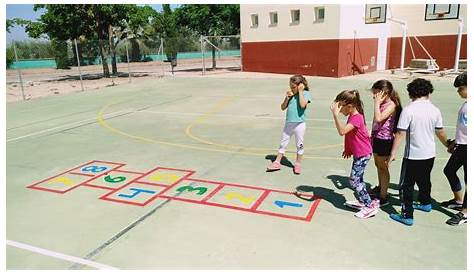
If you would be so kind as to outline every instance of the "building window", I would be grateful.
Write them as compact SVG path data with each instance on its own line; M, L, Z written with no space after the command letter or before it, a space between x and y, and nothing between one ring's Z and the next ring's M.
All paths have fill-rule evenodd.
M325 14L325 8L323 7L315 7L314 10L314 23L320 23L324 22Z
M386 4L368 4L366 5L365 18L365 24L370 24L385 23L386 21Z
M277 12L271 12L269 13L270 21L270 26L276 26L278 23L278 16Z
M458 19L459 17L459 4L428 4L426 5L425 14L425 21L433 20L437 20Z
M300 11L299 9L297 10L291 10L291 23L289 24L294 25L299 24L300 20Z
M252 14L251 17L251 27L253 28L257 28L258 26L258 14Z

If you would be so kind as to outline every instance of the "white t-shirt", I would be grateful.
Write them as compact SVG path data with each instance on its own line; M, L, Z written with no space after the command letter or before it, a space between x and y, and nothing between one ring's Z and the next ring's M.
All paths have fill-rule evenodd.
M402 110L397 127L400 130L406 131L406 141L404 158L415 160L429 159L435 157L436 153L436 146L434 138L435 134L435 129L443 129L441 112L437 107L432 104L430 100L426 99L418 99L411 102Z
M455 135L456 144L463 144L467 145L467 102L465 102L461 107L458 113L458 117L456 129L456 137Z

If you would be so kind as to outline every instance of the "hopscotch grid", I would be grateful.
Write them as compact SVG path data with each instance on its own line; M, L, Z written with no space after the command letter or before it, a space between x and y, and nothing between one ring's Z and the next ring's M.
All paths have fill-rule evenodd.
M289 195L294 195L294 192L283 191L279 190L229 183L194 178L190 177L195 174L195 171L190 170L162 167L158 166L149 171L144 173L140 172L136 172L120 169L127 164L97 160L93 160L78 166L60 174L41 181L40 183L50 179L67 173L73 170L95 163L103 163L117 165L109 170L104 171L88 180L77 185L65 191L65 192L81 186L110 190L108 192L99 197L99 199L123 204L139 206L145 206L159 198L166 201L175 200L192 203L231 209L260 214L310 222L322 198L309 194L301 194L301 196L310 197L314 198L305 217L291 215L273 212L268 210L258 210L258 209L271 192L279 193ZM244 189L258 190L263 192L259 194L259 197L250 208L208 201L226 186ZM189 181L189 183L205 183L217 186L208 195L200 199L192 199L180 197L177 195L172 196L165 194L183 181ZM137 202L111 198L110 196L128 187L133 184L137 184L163 187L163 189L152 196L143 202ZM103 186L93 185L88 183L113 171L134 174L139 174L140 176L136 177L126 184L115 189ZM158 170L167 170L185 172L187 173L176 181L168 185L146 182L140 180ZM53 189L45 189L37 186L37 189L54 192L63 193ZM85 175L80 173L77 175ZM33 188L31 186L26 187Z
M92 161L74 168L67 171L54 176L48 178L48 179L40 181L41 182L28 186L27 187L27 188L53 192L61 194L63 194L81 186L82 185L88 183L117 168L123 167L125 164L120 163L108 162L104 161L92 160ZM72 187L62 191L59 191L54 189L50 189L42 187L37 187L38 184L43 183L53 178L58 177L65 174L74 174L69 172L73 171L71 170L79 169L83 167L91 164L97 162L110 164L117 165L117 167L115 167L107 171L107 170L104 171L94 176L89 179L82 182ZM86 174L79 173L74 175L83 175L87 177L91 174L86 175Z

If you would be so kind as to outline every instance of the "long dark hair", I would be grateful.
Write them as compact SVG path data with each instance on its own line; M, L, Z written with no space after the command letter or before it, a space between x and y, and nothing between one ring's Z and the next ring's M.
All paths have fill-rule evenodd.
M395 125L397 125L402 109L401 101L397 91L395 91L391 82L387 80L377 80L372 86L372 90L380 90L386 93L391 100L395 103L395 116L394 114ZM394 126L394 132L396 132L398 127Z

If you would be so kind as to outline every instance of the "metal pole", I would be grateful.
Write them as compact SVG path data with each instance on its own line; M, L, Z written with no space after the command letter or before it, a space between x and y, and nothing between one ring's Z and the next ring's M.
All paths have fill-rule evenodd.
M19 67L19 63L17 53L16 47L16 43L14 40L13 43L14 49L15 59L18 65L17 68L18 73L21 87L22 95L23 100L27 100L25 99L23 83L22 77L21 70Z
M405 51L406 43L407 32L407 28L406 24L403 24L403 33L402 44L401 61L400 69L403 70L404 70Z
M161 61L162 77L166 76L165 75L164 66L164 45L163 38L160 38L160 42L161 56ZM160 53L160 50L159 51Z
M242 56L242 40L240 36L241 35L238 35L239 39L239 43L240 45L239 49L240 53L240 70L242 73L243 69Z
M204 52L204 40L202 34L200 37L201 45L202 61L202 75L206 74L205 73L205 67Z
M463 24L463 18L459 18L458 21L458 31L457 44L455 57L454 72L455 73L459 72L458 71L458 68L461 45L462 36Z
M131 81L131 77L130 64L129 59L128 44L128 39L126 43L125 44L126 50L127 62L128 72L129 84Z
M78 50L77 41L78 40L74 39L76 55L77 59L77 63L80 77L81 89L83 92L84 90L83 83L82 74L80 66L80 62Z

